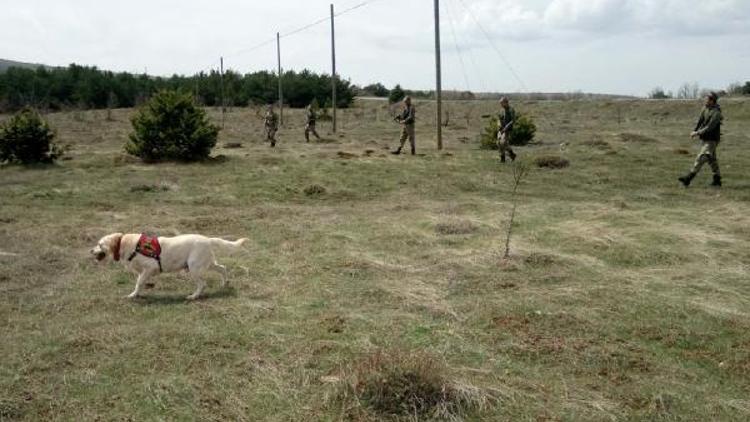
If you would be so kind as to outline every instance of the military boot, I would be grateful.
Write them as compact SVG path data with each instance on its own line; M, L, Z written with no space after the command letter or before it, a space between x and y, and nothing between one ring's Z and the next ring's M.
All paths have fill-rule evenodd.
M390 152L392 153L390 154L397 155L401 154L401 147L400 147L394 151Z
M685 187L689 187L693 179L696 175L696 174L692 172L684 176L678 178L678 179Z
M413 145L411 148L411 155L415 155L416 153L415 147Z
M511 150L510 152L509 150L509 154L511 161L515 161L516 157L517 157L515 153Z
M713 181L711 185L711 186L716 187L721 187L722 185L721 177L722 176L714 174L716 175L713 175Z
M501 154L500 159L501 163L505 163L506 162L506 158L505 154Z

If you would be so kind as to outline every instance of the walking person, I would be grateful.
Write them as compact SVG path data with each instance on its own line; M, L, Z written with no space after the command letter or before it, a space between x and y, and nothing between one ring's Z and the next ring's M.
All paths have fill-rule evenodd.
M689 186L704 164L708 163L712 169L713 175L712 187L722 187L722 180L717 157L717 147L720 142L721 132L721 125L723 120L723 116L718 101L718 95L714 92L709 92L705 98L705 105L702 110L695 128L691 134L691 138L698 137L701 141L701 148L699 153L690 172L687 175L677 178L685 187Z
M278 116L274 110L273 105L269 105L266 113L264 117L264 125L266 133L266 141L270 141L271 147L275 147L277 141L276 140L275 136L278 130Z
M308 105L306 112L306 124L304 133L305 135L306 142L310 143L310 138L309 136L311 132L318 140L322 140L316 131L316 120L317 118L316 113L312 105Z
M402 125L402 129L400 139L400 145L397 150L391 152L395 155L401 154L401 152L407 139L409 139L411 146L411 155L416 155L415 142L415 116L416 112L415 108L412 104L411 97L407 96L404 100L404 109L400 115L394 119Z
M501 162L506 163L506 152L512 161L516 160L516 155L510 145L509 141L517 116L515 110L510 105L509 99L506 97L502 97L500 103L502 108L498 116L498 124L499 128L497 136L497 144L500 155Z

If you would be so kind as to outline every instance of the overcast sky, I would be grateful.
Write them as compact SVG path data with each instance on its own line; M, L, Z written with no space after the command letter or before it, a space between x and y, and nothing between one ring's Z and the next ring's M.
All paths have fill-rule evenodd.
M732 82L750 80L750 0L441 0L444 86L448 88L506 92L521 91L569 92L574 91L644 95L657 85L673 91L684 82L698 82L702 87L723 88ZM0 58L57 65L80 63L117 71L148 72L155 75L188 74L218 66L218 57L223 55L227 67L243 72L276 68L275 43L251 50L253 46L327 16L331 0L117 0L0 0ZM337 18L337 52L339 73L358 85L381 81L389 87L398 83L410 88L429 89L434 86L433 0L377 0ZM283 68L330 72L329 24L325 23L282 39ZM334 0L338 12L367 0Z

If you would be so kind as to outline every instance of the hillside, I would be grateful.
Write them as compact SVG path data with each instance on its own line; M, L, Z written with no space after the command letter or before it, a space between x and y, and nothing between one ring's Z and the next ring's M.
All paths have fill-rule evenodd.
M0 73L11 67L31 68L34 69L40 67L48 67L44 65L28 63L9 60L4 59L0 59Z
M724 100L725 137L718 151L726 186L711 190L708 168L687 191L675 179L690 167L698 146L688 136L701 105L699 101L515 101L517 111L534 117L539 128L536 144L516 149L522 161L533 167L520 186L510 261L501 260L511 202L512 167L499 165L496 154L476 147L483 115L496 111L496 102L447 103L452 119L445 131L445 151L434 149L434 104L418 102L418 157L390 155L400 131L383 102L363 101L340 113L340 134L332 135L326 122L318 123L324 142L303 143L304 111L287 110L276 150L264 143L259 110L239 108L229 112L213 162L146 165L122 154L133 110L94 111L48 114L62 144L69 146L68 159L50 167L0 166L0 356L0 420L430 420L543 421L571 420L750 421L750 181L750 100ZM142 300L125 300L135 281L119 264L96 265L88 251L108 232L147 232L169 235L192 233L250 240L241 254L217 254L230 271L230 288L222 289L213 274L204 300L185 301L194 286L186 274L161 274ZM565 157L571 166L560 170L535 167L536 158Z

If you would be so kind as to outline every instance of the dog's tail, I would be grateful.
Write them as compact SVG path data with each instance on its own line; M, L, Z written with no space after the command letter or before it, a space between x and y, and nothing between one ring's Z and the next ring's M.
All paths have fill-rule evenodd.
M233 250L240 249L244 243L250 240L246 238L242 238L238 240L233 242L218 238L210 238L211 245Z

